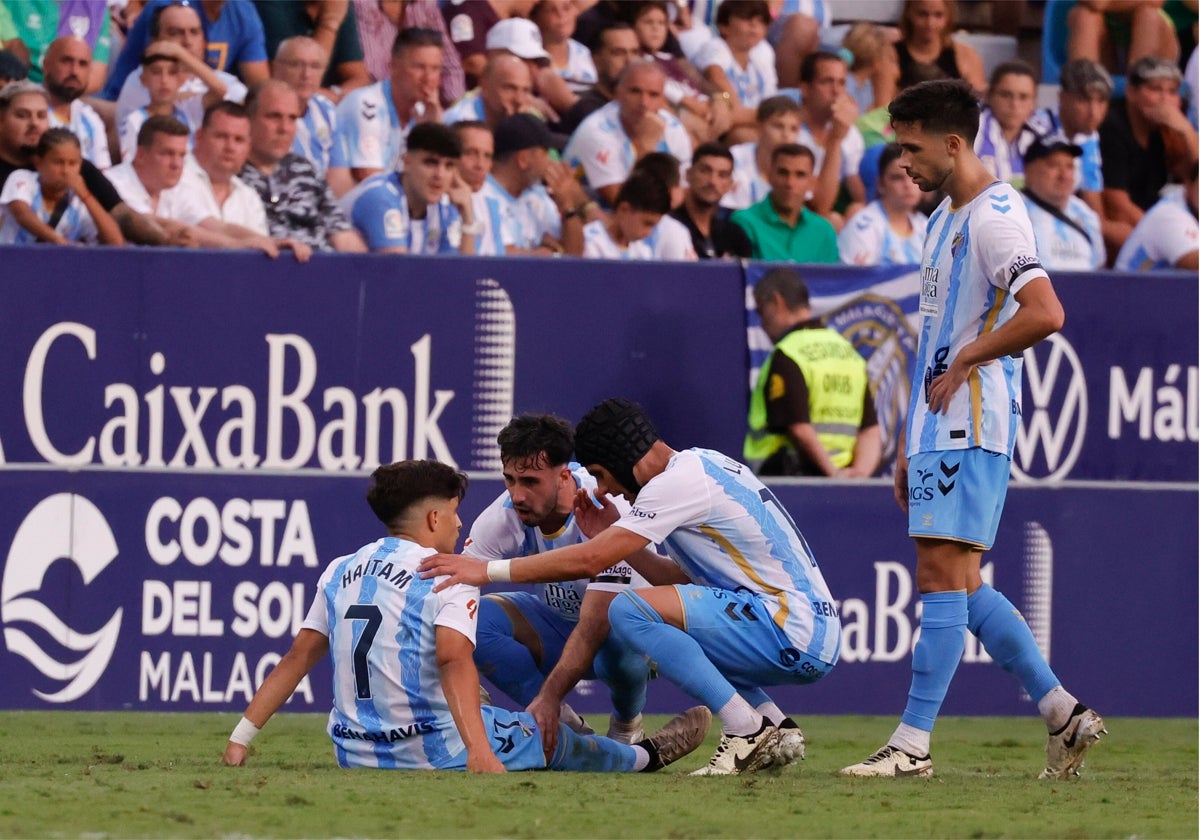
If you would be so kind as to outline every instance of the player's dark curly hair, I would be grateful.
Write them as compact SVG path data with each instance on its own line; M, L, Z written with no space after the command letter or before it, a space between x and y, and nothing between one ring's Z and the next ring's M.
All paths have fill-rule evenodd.
M569 462L574 448L574 431L569 421L551 414L523 414L513 419L502 429L497 438L502 462L514 461L522 468L537 468L563 465Z
M921 130L929 134L955 134L972 144L978 131L980 115L979 104L969 84L961 79L937 79L919 83L901 91L889 105L888 110L892 123L915 123L921 125Z
M371 475L371 482L366 494L366 500L379 520L390 529L397 527L412 507L425 499L449 500L456 498L460 500L464 497L468 483L467 476L451 467L433 460L406 460L378 467Z

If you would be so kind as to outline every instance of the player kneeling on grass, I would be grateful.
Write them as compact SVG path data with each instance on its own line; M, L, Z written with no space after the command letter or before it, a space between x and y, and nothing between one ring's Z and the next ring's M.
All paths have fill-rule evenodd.
M712 717L707 708L695 707L673 719L653 736L631 746L598 736L581 736L560 725L555 751L545 755L542 735L533 715L480 705L479 678L472 658L480 593L475 586L457 585L434 591L444 579L422 579L416 572L422 560L431 554L454 551L462 525L457 510L467 486L466 476L436 461L413 460L380 467L373 474L366 500L387 528L388 535L330 563L318 583L317 595L291 648L259 688L231 736L222 760L226 765L244 765L250 741L328 650L333 660L334 698L327 728L340 766L404 769L469 770L473 772L544 769L591 771L654 771L691 752L705 740Z

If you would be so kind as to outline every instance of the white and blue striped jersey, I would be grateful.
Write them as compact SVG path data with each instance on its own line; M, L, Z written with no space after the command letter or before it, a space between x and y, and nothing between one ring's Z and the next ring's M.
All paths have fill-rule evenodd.
M574 169L582 166L589 186L594 189L625 182L637 157L632 142L621 125L619 117L620 105L614 101L605 105L585 118L571 136L562 156ZM665 107L657 112L665 124L664 134L654 151L670 152L680 162L681 178L685 178L686 169L691 165L692 151L690 138L682 123Z
M698 49L692 62L702 73L714 65L723 71L731 84L741 105L750 108L755 108L764 100L773 96L778 92L778 78L776 70L774 49L765 39L750 50L745 67L738 64L726 42L717 36L709 40Z
M489 197L486 182L484 186L472 193L472 206L474 218L477 224L482 225L482 230L475 235L475 256L498 256L506 253L506 246L513 243L504 241L504 228L500 214L500 206L494 198Z
M1023 126L1012 143L1005 140L1001 126L989 109L985 107L981 111L979 128L974 144L974 150L989 172L997 179L1011 184L1019 189L1023 187L1025 181L1023 155L1025 151L1035 138L1036 132L1027 125Z
M795 648L826 663L835 661L840 643L840 625L829 590L807 543L789 514L750 468L714 450L695 448L673 454L665 470L643 485L630 511L614 524L660 545L695 584L729 590L749 590L767 603L776 624Z
M721 198L720 205L732 209L744 209L764 199L770 191L770 186L759 170L756 157L757 149L757 142L747 142L732 146L729 150L733 158L733 183L731 189Z
M390 172L371 175L343 197L342 202L353 224L363 237L371 251L398 247L405 248L408 254L438 254L457 253L461 242L461 216L445 194L437 203L428 205L425 219L415 219L411 217L400 173Z
M138 132L150 115L147 106L132 111L126 116L120 127L118 139L122 162L132 161L136 153ZM179 107L175 105L172 116L189 129L187 148L190 153L193 149L193 139L197 126L191 124L189 114Z
M449 627L475 642L479 589L460 584L434 594L433 587L445 577L422 580L417 570L421 560L437 551L400 538L386 537L331 562L319 580L317 593L302 626L328 637L333 669L333 705L327 725L339 766L404 769L450 768L465 749L444 694L436 658L436 627Z
M919 265L921 261L928 218L923 214L915 211L907 214L913 231L906 237L896 232L889 223L886 212L878 199L868 204L848 220L838 236L839 258L845 264L865 266L886 265Z
M16 170L9 175L0 194L0 244L31 245L37 242L36 237L21 226L7 209L11 201L21 201L28 205L41 221L48 223L56 208L45 206L37 173L31 170ZM74 193L70 191L66 209L54 228L56 232L72 242L95 243L98 238L98 231L92 217L85 204Z
M584 242L583 257L619 260L654 260L653 252L645 239L633 241L623 249L610 236L603 220L595 220L585 225L583 229Z
M521 194L518 199L526 218L530 220L534 237L532 247L537 247L546 235L557 241L562 239L562 219L559 209L543 184L539 181Z
M964 386L955 393L945 414L934 414L928 410L927 392L932 379L942 374L964 346L1009 321L1018 308L1015 296L1030 280L1048 276L1038 260L1036 245L1022 196L1011 185L995 182L963 207L952 208L950 198L944 199L931 217L925 243L919 311L923 316L908 414L907 454L979 447L1011 457L1020 417L1022 359L1005 356L972 370Z
M1114 269L1121 271L1138 271L1173 268L1178 260L1185 255L1198 250L1198 225L1196 213L1189 208L1183 190L1176 188L1166 194L1148 210L1143 218L1135 227L1122 247L1114 264Z
M1037 247L1038 256L1044 268L1052 270L1084 271L1103 267L1107 260L1099 216L1079 198L1073 195L1068 198L1068 204L1064 214L1087 232L1086 236L1024 196Z
M48 111L49 127L65 127L72 131L80 142L82 157L101 170L109 168L112 164L109 148L107 130L103 120L95 110L82 99L75 99L70 103L69 122L64 124L57 116L53 108Z
M555 73L564 80L572 91L578 95L591 89L598 81L598 74L590 50L584 45L573 39L568 39L567 44L568 53L567 64L563 67L554 67Z
M479 88L468 92L456 102L444 111L442 118L443 124L450 125L467 121L486 121L486 113Z
M491 230L493 241L508 246L513 246L523 249L534 248L540 241L540 236L535 237L534 220L525 213L519 199L507 191L490 173L480 191L484 199L486 214L483 218ZM506 253L503 249L495 253Z
M492 502L473 523L463 549L464 554L484 561L527 557L583 542L587 539L579 529L572 513L561 528L550 534L544 533L538 526L525 526L513 508L509 494L505 492ZM587 589L610 592L619 592L628 587L642 588L650 585L628 563L618 562L593 578L542 584L541 595L544 603L566 620L573 623L578 622L580 605ZM585 488L594 496L596 485L595 479L577 463L573 462L569 465L577 487ZM628 511L629 505L621 498L608 497L622 515Z
M318 93L310 97L305 114L296 124L296 133L292 148L293 152L307 159L312 163L318 177L323 179L329 166L338 130L337 107L331 100Z
M407 136L415 122L411 120L403 125L393 103L391 81L385 80L375 84L353 90L342 99L337 108L337 135L331 151L329 166L396 171L403 170L402 156L406 150Z

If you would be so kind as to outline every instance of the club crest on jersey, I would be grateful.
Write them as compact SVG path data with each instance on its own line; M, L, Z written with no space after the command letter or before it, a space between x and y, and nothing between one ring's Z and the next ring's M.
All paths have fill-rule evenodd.
M957 259L961 250L961 248L966 238L964 233L961 229L955 235L952 240L951 249L951 255L953 259Z

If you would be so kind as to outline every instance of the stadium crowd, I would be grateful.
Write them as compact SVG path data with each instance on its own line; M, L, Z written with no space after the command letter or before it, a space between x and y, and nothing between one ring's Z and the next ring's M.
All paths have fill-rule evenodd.
M1055 105L1038 109L1038 70L1017 58L997 63L987 78L979 53L955 33L960 7L952 0L907 0L893 25L853 20L854 4L832 0L627 0L257 0L3 1L0 5L0 243L75 242L293 251L302 261L313 251L561 255L654 260L737 258L875 265L918 263L926 216L942 196L918 192L899 163L885 107L896 92L927 78L962 77L976 89L983 107L974 148L994 176L1021 190L1036 232L1040 258L1050 269L1197 267L1196 4L1173 0L1123 4L1071 1Z

